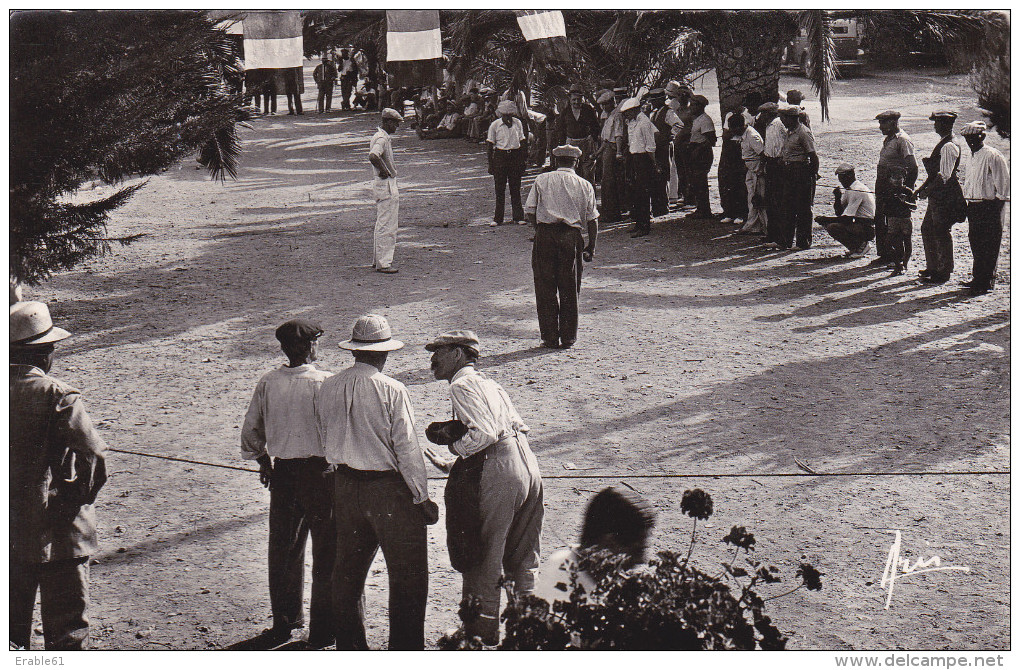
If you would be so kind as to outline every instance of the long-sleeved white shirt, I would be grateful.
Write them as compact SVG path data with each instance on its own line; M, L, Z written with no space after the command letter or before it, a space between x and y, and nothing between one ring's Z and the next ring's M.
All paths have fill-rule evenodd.
M968 200L1009 200L1009 182L1010 178L1008 165L1003 155L996 149L987 145L971 155L966 171L963 186L963 196Z
M766 136L764 142L764 156L771 158L780 158L788 133L784 125L778 116L766 127Z
M635 119L626 121L628 136L628 150L630 154L647 153L654 154L656 150L655 137L655 128L648 117L643 113L638 113Z
M517 412L505 390L496 382L477 371L471 364L456 372L451 381L450 392L454 416L467 426L469 432L451 445L451 451L462 457L469 457L498 442L519 432L525 433L530 430Z
M253 460L265 454L277 458L305 458L324 455L317 433L313 406L314 394L324 380L330 377L331 373L318 370L310 363L292 368L285 366L266 373L257 384L243 423L241 435L241 451L244 459Z
M415 505L428 499L426 472L423 455L415 432L413 412L406 387L369 364L356 363L350 367L327 379L315 394L314 407L319 436L327 460L334 464L343 464L357 470L399 472L413 495Z
M741 158L746 161L760 159L764 148L764 143L759 133L751 126L747 125L744 132L741 136L740 144L741 148Z
M556 171L539 174L527 197L525 208L526 214L535 214L537 223L541 224L562 223L581 228L589 221L597 219L599 215L596 205L595 191L589 182L580 176L571 168L560 167Z
M957 165L957 161L961 155L961 149L956 143L951 140L943 145L940 151L939 174L943 182L947 182L952 175L954 169Z

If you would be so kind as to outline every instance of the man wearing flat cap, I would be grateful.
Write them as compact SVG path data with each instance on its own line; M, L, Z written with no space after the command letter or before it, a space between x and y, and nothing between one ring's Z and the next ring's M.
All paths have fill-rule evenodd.
M649 118L655 128L655 141L656 145L655 160L658 168L652 190L651 199L652 216L661 216L669 213L668 191L670 176L670 150L674 137L681 131L682 123L679 117L666 102L665 90L661 88L651 89L647 97L652 110Z
M9 457L10 479L10 573L9 590L10 610L9 637L11 644L24 649L30 649L35 599L39 591L45 650L87 650L90 641L87 611L89 600L89 558L98 548L94 502L107 477L104 456L107 447L86 411L79 391L50 375L56 343L70 337L70 333L54 325L46 304L27 300L10 305L10 358L9 362L10 442Z
M975 296L990 292L994 288L997 261L1000 249L1003 227L1003 209L1010 196L1010 177L1008 163L1000 151L984 144L987 129L983 121L969 123L961 132L972 154L965 172L963 195L967 203L968 235L973 257L972 280L963 283Z
M952 226L961 220L956 214L956 210L965 215L958 173L962 151L954 140L952 129L958 114L947 110L941 110L933 113L929 118L934 124L934 128L940 139L927 159L921 158L928 177L916 193L917 197L929 199L928 207L921 225L921 233L926 265L920 272L921 282L940 283L948 280L954 268L952 236Z
M626 165L622 157L625 153L626 137L626 124L619 107L627 98L627 89L617 88L607 96L603 95L600 99L604 117L600 134L601 145L600 156L601 204L602 220L608 223L614 223L622 220L622 213L629 208L626 181Z
M713 149L717 141L716 131L713 121L706 111L708 99L701 95L696 95L691 98L691 104L693 119L691 126L689 164L696 207L696 211L689 215L691 218L708 219L715 218L710 206L708 175L714 160Z
M693 92L689 87L676 81L669 81L664 89L667 99L667 104L677 116L681 124L673 139L673 151L678 180L678 195L684 205L693 205L694 201L689 162L690 146L689 142L694 115L690 103Z
M437 467L450 473L446 490L447 537L452 566L463 574L463 601L477 596L481 606L477 616L464 621L466 635L480 637L487 646L499 643L500 577L513 581L513 590L518 596L532 593L540 554L540 537L544 513L542 482L538 464L525 436L529 430L500 384L476 370L480 342L472 331L450 331L425 346L432 353L431 368L435 378L449 381L454 420L430 425L429 440L447 446L458 458L452 463L429 447L424 452Z
M790 249L793 244L800 250L810 248L812 244L812 207L815 182L817 178L819 162L815 147L813 135L810 130L800 122L799 107L787 106L780 109L780 117L786 130L781 153L778 162L782 183L783 212L777 228L777 243L781 249Z
M303 626L303 602L305 551L309 533L312 541L312 590L307 645L318 650L333 643L335 632L332 597L332 576L336 550L336 536L330 483L323 477L328 465L318 438L314 409L314 394L331 373L315 369L317 342L323 331L319 325L304 319L294 319L276 328L275 334L288 363L263 375L257 384L243 423L241 435L241 452L244 459L259 462L261 483L270 490L268 566L270 599L274 625L261 634L256 644L264 648L277 646L290 639L294 630Z
M641 110L640 101L636 98L630 98L621 104L620 111L626 123L627 134L626 151L627 188L630 196L630 213L635 225L630 231L632 238L644 237L650 233L651 206L651 193L657 178L658 168L655 161L655 129L650 120ZM618 147L617 152L618 159L623 160L622 148Z
M854 166L842 162L837 168L835 174L841 186L833 190L835 216L818 216L815 220L838 242L847 248L846 258L860 258L866 255L870 242L874 237L875 197L865 184L856 178Z
M377 218L374 231L374 247L373 268L380 273L393 274L398 270L392 266L398 226L399 195L390 137L396 131L403 119L398 111L386 107L381 114L381 125L371 140L369 158L375 171L372 189L377 205Z
M900 112L892 110L888 110L876 115L884 139L878 162L875 191L877 209L875 218L876 246L878 258L871 263L878 265L894 263L893 252L887 238L888 225L887 221L886 206L893 198L895 187L891 178L892 167L901 167L905 172L903 183L907 188L914 188L918 172L913 143L910 137L899 128Z
M584 262L590 262L594 256L598 234L598 216L594 188L573 170L581 154L579 149L570 145L554 148L553 155L557 170L538 175L529 194L525 208L529 222L536 225L532 259L538 316L542 345L549 348L569 348L576 342L578 323L577 301ZM582 232L586 227L588 234L588 244L584 247Z
M512 100L502 100L497 107L498 118L491 123L488 129L486 142L488 157L489 171L494 177L496 196L494 219L491 225L496 226L503 224L505 208L505 193L509 185L513 221L520 224L525 224L524 212L521 199L521 183L526 163L526 137L522 120L517 118L518 108Z
M554 139L555 146L566 144L578 147L582 151L582 155L578 162L577 173L594 186L595 148L600 129L597 115L593 107L584 101L584 88L575 83L568 89L569 105L557 116L557 126Z
M339 344L340 348L351 351L356 363L326 380L315 395L315 412L320 440L332 469L334 510L338 540L334 577L334 603L337 611L336 650L367 650L363 603L365 582L377 551L382 547L389 579L389 650L420 650L424 648L424 622L428 589L427 526L438 522L438 507L429 498L423 454L417 440L413 412L405 385L382 373L389 352L400 349L404 343L393 339L388 321L381 315L369 314L357 318L350 339Z

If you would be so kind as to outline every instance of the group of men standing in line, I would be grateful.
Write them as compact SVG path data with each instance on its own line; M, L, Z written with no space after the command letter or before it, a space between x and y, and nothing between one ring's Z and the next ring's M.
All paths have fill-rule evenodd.
M317 107L319 114L332 110L332 100L335 84L339 80L341 87L341 109L350 110L352 106L352 95L356 87L360 71L357 63L348 49L342 49L339 56L323 53L320 62L313 71L313 78L318 90L318 100Z

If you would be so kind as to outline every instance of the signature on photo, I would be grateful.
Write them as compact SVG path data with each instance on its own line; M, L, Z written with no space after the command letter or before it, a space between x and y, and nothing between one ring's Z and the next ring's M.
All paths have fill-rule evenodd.
M901 531L895 530L895 539L889 550L882 579L880 583L881 588L888 588L888 592L885 609L889 609L893 594L895 582L899 579L928 572L955 570L970 573L970 568L965 566L941 566L941 559L938 554L926 559L921 555L912 566L909 559L900 559L901 537Z

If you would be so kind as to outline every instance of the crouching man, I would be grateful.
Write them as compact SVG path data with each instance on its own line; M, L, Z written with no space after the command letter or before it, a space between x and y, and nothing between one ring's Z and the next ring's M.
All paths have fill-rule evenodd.
M842 188L833 189L835 217L827 216L818 216L815 220L836 240L848 249L846 256L852 258L860 258L866 255L871 242L875 237L874 221L876 204L875 196L867 186L856 178L854 168L844 162L835 171Z
M474 369L479 353L479 341L472 331L454 331L443 334L425 348L432 353L431 368L435 378L449 381L454 421L432 423L426 433L434 443L447 445L459 458L452 462L426 447L425 454L438 468L451 471L445 494L448 544L452 566L463 574L463 599L477 598L481 609L464 623L467 636L479 636L485 645L496 645L499 641L500 580L503 576L512 581L515 594L529 594L533 591L540 550L540 536L544 512L542 482L537 462L525 435L529 431L502 386Z

